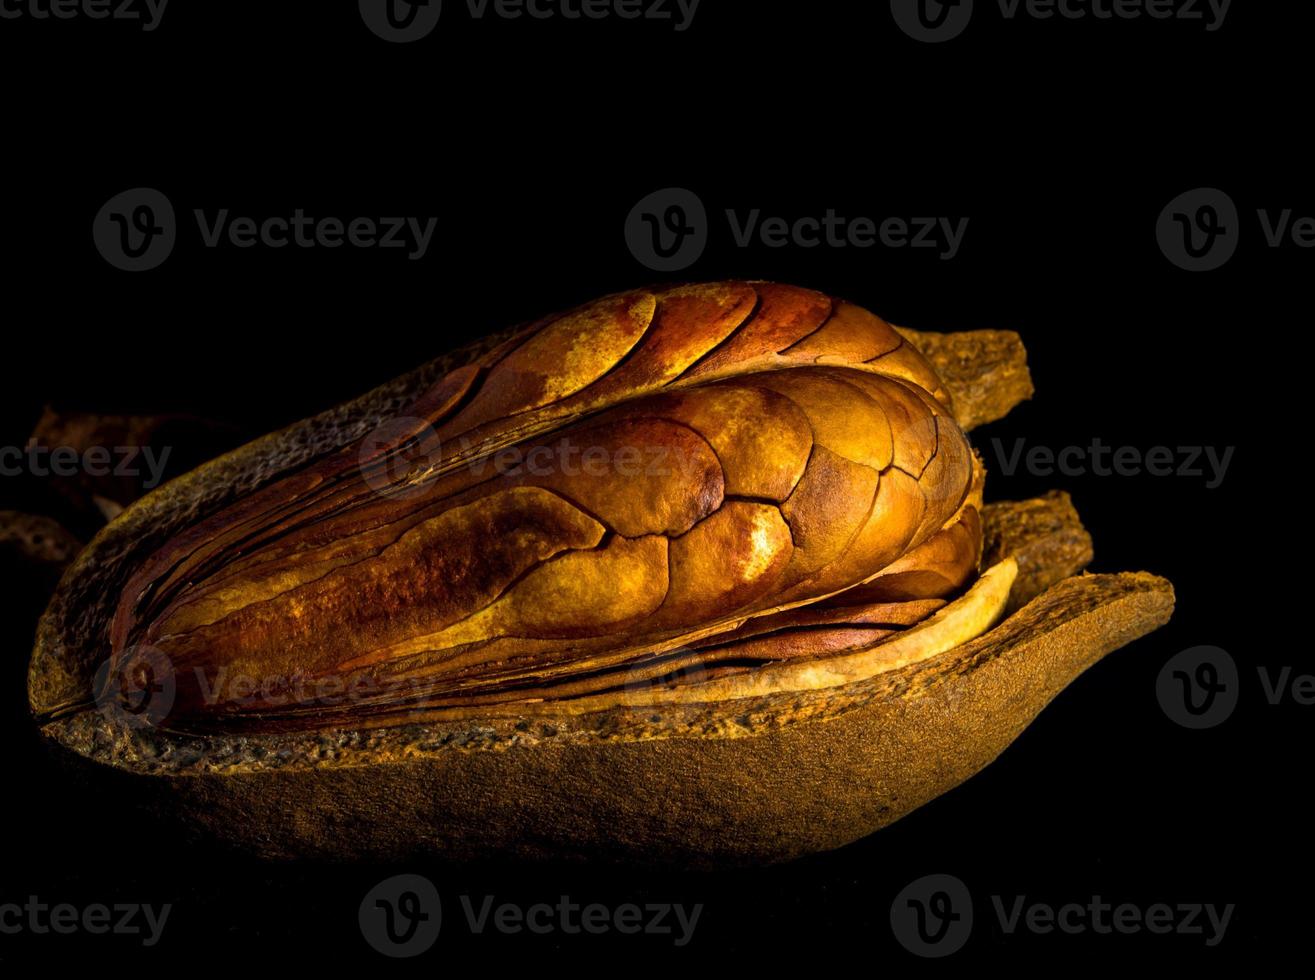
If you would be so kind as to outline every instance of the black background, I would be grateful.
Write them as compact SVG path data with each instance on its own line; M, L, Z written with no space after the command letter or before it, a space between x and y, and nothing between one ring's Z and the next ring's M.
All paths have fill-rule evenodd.
M1179 602L1173 623L1109 657L1063 693L998 761L970 782L863 842L780 868L710 875L557 868L336 868L266 866L229 853L180 850L171 829L127 819L129 801L60 782L26 719L23 675L33 623L4 633L5 781L0 901L175 903L161 944L142 950L132 937L0 935L0 962L80 956L161 969L202 962L237 968L382 964L355 926L360 897L386 874L417 870L436 881L451 923L430 954L401 966L420 971L542 963L687 968L811 959L814 969L920 967L890 936L890 900L910 880L938 871L961 877L978 903L973 940L949 961L1088 958L1260 963L1301 942L1309 909L1302 796L1308 708L1266 703L1256 666L1311 668L1294 576L1306 544L1300 482L1307 310L1294 301L1311 253L1264 245L1256 208L1311 214L1304 26L1277 5L1237 4L1216 33L1186 22L1005 19L983 2L964 36L937 46L901 34L886 3L704 3L688 32L653 23L475 20L451 0L436 32L413 44L386 44L363 27L354 3L171 4L154 33L123 22L0 20L0 76L5 86L2 445L22 445L43 404L99 411L195 411L257 435L357 395L468 338L608 292L658 280L627 251L622 223L640 197L665 186L694 189L713 216L711 244L684 278L768 277L833 292L916 329L1014 328L1027 343L1037 397L972 437L991 465L990 499L1069 489L1096 543L1095 571L1150 569L1174 581ZM676 950L668 937L472 936L458 923L457 894L520 901L703 902L694 942ZM1005 935L993 924L991 894L1042 900L1237 904L1223 944L1206 950L1201 937ZM385 250L202 247L190 212L226 208L243 215L436 216L438 231L423 261ZM773 215L968 216L964 247L950 262L925 249L736 247L721 216L727 207ZM1203 478L1004 476L989 440L1032 445L1236 446L1226 480L1209 490ZM163 190L181 217L180 243L161 268L135 275L112 269L92 246L91 220L110 196L139 185ZM1227 190L1243 215L1239 252L1219 271L1192 275L1170 265L1155 243L1155 219L1173 196L1201 185ZM1231 719L1209 732L1185 731L1162 714L1154 681L1167 657L1199 643L1225 647L1243 670L1242 702ZM37 507L42 493L29 480L0 478L0 507Z

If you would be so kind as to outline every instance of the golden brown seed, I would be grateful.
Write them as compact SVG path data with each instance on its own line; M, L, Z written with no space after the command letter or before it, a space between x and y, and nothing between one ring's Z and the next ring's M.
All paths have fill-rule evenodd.
M298 693L331 683L360 693L346 712L365 714L476 696L508 702L628 671L645 658L737 630L748 619L823 600L892 567L898 573L854 600L944 598L965 585L979 550L980 530L960 513L973 484L972 455L930 367L887 323L853 305L783 285L717 283L611 296L535 325L474 363L437 380L398 422L174 535L135 576L117 609L112 638L121 669L132 671L135 657L167 658L179 688L169 724L181 729L297 717L300 724L331 724ZM810 646L819 657L878 637L865 624L840 623ZM781 658L798 656L811 642L799 635L779 648ZM771 662L770 646L758 640L747 660Z

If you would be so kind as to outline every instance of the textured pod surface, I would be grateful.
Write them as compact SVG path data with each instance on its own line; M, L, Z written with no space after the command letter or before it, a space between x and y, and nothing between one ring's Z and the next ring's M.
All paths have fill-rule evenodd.
M933 372L887 323L855 306L801 289L766 284L722 283L616 295L532 326L478 360L437 379L402 419L172 536L131 579L115 612L111 677L169 673L173 702L162 726L186 731L218 726L326 727L347 713L375 724L444 708L611 691L716 662L721 672L867 646L933 611L929 605L866 611L792 642L709 643L752 618L831 596L904 562L863 597L865 604L942 599L964 585L980 554L980 528L967 501L974 482L971 452ZM327 690L353 692L345 703L326 704Z

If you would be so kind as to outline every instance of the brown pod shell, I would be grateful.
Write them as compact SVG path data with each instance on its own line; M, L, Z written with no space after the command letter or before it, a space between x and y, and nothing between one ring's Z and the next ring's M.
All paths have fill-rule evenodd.
M1164 623L1173 606L1170 584L1146 573L1073 577L1085 561L1075 514L1043 503L984 506L969 454L952 467L941 451L963 439L950 404L967 420L1000 410L1000 400L962 376L942 385L923 357L878 318L809 291L762 283L730 283L617 296L440 360L352 402L218 458L132 504L73 561L41 622L28 678L32 712L47 735L73 751L64 762L99 785L106 766L138 775L136 798L207 832L268 856L401 859L425 853L465 859L495 854L707 865L781 860L855 840L957 784L993 759L1065 685L1104 654ZM96 698L98 681L138 631L175 618L157 640L214 625L242 590L311 575L288 556L316 553L325 570L370 553L388 524L447 519L470 507L486 529L531 507L540 549L507 554L514 583L532 580L520 564L569 540L566 557L609 554L606 568L541 584L501 613L538 630L517 655L547 695L508 700L494 677L510 661L472 661L477 690L427 687L404 714L350 710L234 726L232 713L134 717ZM562 509L562 486L500 473L497 492L469 478L470 461L580 425L627 446L648 437L668 446L674 424L721 448L746 445L732 422L753 399L776 406L766 463L747 451L713 463L690 448L698 491L665 495L659 478L640 493L601 498ZM708 540L687 550L691 569L715 558L773 577L765 592L699 571L675 592L644 571L640 588L602 593L628 566L647 570L700 527ZM593 596L585 611L651 640L672 630L671 660L627 659L629 649L584 638L558 588ZM861 396L908 436L847 442L851 432L826 420ZM843 515L861 481L848 463L876 471L882 521ZM224 657L271 657L259 624L218 644ZM394 639L385 632L415 604L402 603L354 657L367 659ZM983 361L982 372L1018 376L1021 345L994 344L1009 369ZM836 524L859 525L844 546L815 513L836 507ZM966 531L979 519L988 545L982 577L972 580L981 545ZM409 487L439 485L430 513L405 494ZM165 681L170 659L137 661L142 677ZM619 670L620 683L596 686L583 665ZM968 608L976 637L956 641L953 626ZM432 465L422 473L378 460L415 461L404 446ZM799 417L808 419L808 462L788 463L805 441ZM462 578L475 599L496 589ZM745 527L762 548L740 553ZM987 629L1007 603L1022 608ZM384 493L360 476L384 473ZM200 580L211 588L175 601ZM299 514L309 530L287 537ZM681 612L662 619L673 594Z

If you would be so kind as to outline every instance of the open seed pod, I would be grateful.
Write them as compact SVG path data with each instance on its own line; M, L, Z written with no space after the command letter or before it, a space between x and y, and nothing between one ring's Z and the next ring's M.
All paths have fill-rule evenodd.
M699 864L780 860L846 843L881 827L962 781L992 760L1067 683L1101 656L1165 622L1174 602L1168 582L1144 573L1072 577L1090 560L1090 544L1065 497L983 506L983 474L964 433L1031 394L1022 348L1014 334L905 335L861 308L807 290L767 283L729 282L618 294L442 358L353 402L240 448L154 491L105 527L69 569L41 624L28 682L33 713L47 735L94 762L136 775L133 787L190 823L267 855L388 858L501 854Z

